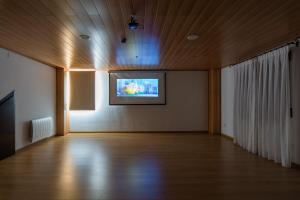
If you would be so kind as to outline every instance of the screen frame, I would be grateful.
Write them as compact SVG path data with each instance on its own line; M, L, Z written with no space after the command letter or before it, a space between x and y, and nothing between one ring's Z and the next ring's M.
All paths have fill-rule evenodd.
M164 71L109 71L109 105L166 105L166 72ZM159 81L159 88L158 86L159 92L159 97L127 97L117 96L116 93L116 89L117 79L158 79ZM116 75L118 75L118 78L116 78Z

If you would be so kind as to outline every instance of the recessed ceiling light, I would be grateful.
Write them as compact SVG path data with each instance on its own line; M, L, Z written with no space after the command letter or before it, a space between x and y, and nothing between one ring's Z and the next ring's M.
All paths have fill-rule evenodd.
M195 40L199 38L199 35L195 34L191 34L187 36L187 39L191 41L194 40Z
M80 35L80 38L84 40L89 40L90 36L89 35L85 35L84 34Z

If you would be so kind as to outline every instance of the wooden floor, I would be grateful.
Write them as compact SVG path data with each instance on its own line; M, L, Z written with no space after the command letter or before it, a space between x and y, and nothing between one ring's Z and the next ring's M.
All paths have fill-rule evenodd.
M0 199L8 200L13 199L23 200L68 199L138 200L154 200L158 199L167 200L234 199L238 200L277 199L300 199L300 170L283 168L279 165L251 154L232 144L230 140L217 136L209 136L205 134L190 134L184 133L168 134L138 133L126 134L108 133L106 134L72 134L65 137L56 137L28 148L7 159L0 161Z

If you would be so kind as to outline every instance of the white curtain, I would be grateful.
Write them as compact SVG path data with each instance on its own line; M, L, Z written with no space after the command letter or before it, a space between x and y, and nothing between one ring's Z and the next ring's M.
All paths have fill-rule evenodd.
M266 54L234 66L234 128L234 142L251 152L279 163L286 167L291 167L290 148L290 133L289 129L290 125L290 92L289 61L289 47L287 46Z
M298 47L296 48L291 48L290 52L291 52L290 70L291 88L291 99L293 111L293 117L291 120L291 130L292 134L291 138L292 152L291 158L293 162L300 165L300 112L300 92L299 88L300 82L300 48Z

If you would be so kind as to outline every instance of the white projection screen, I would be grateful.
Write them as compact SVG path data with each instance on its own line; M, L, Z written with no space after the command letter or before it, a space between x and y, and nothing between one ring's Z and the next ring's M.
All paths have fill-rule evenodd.
M109 73L109 101L110 105L166 105L166 81L165 83L166 76L166 72L154 71L117 71Z

